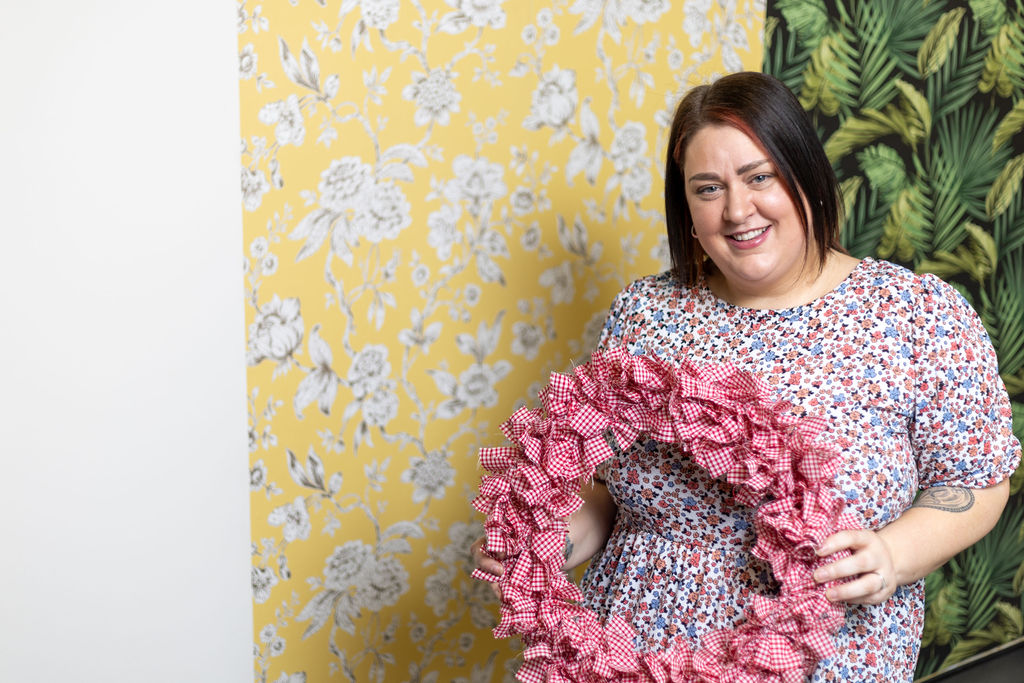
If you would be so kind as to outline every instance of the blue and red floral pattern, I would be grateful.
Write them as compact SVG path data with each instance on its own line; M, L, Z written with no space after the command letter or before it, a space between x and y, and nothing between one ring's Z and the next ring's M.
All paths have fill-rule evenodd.
M634 355L653 354L668 362L726 363L764 378L799 415L824 416L830 424L829 435L845 461L835 482L864 527L878 529L897 518L910 505L919 489L941 485L988 487L1008 477L1020 462L1020 445L1012 435L1009 401L998 374L995 352L977 315L956 291L933 275L919 275L884 261L864 259L836 289L806 305L782 310L749 309L726 304L701 284L688 290L665 273L637 280L618 295L606 323L601 348L624 345ZM600 614L622 616L638 630L638 648L656 651L695 640L714 629L735 627L753 595L774 590L771 569L749 552L755 541L753 510L735 502L730 484L714 479L678 448L651 440L618 453L598 468L619 507L616 523L605 549L594 559L583 580L584 604ZM878 606L851 605L837 640L837 654L821 662L811 680L900 683L912 681L923 621L923 581L898 588L888 602Z

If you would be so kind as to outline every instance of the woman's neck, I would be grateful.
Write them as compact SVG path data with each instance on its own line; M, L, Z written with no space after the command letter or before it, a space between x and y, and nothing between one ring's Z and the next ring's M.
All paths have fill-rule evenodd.
M800 276L792 282L784 283L769 289L750 287L726 279L717 269L713 269L705 278L706 285L717 297L731 304L746 308L779 310L804 305L832 291L856 268L859 260L848 255L833 251L829 251L823 266L819 271L816 264L807 264Z

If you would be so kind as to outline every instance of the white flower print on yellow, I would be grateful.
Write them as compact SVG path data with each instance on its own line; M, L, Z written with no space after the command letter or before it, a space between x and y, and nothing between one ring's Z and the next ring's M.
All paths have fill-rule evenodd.
M270 189L270 185L267 180L265 173L257 169L243 168L241 172L241 188L243 199L243 203L246 210L250 211L254 211L259 208L262 202L263 195Z
M467 506L479 478L477 450L502 439L496 427L516 405L530 405L551 371L566 371L595 345L609 302L629 278L661 268L663 211L659 188L668 117L681 91L724 69L722 55L760 67L760 1L562 0L530 6L505 0L294 0L272 4L238 0L238 83L242 105L240 200L244 221L245 340L252 547L254 678L265 683L320 681L514 682L516 647L492 637L498 605L488 585L470 579L469 546L482 532L481 520Z
M570 69L562 69L556 66L543 75L532 96L531 112L522 124L527 128L533 130L546 126L557 129L567 125L574 116L577 105L576 72Z
M288 360L299 347L304 334L304 326L300 311L300 304L297 298L280 299L276 293L272 299L261 307L255 319L249 328L249 346L247 354L248 365L255 365L266 359L274 360L280 363Z
M440 125L448 125L450 121L450 114L459 111L459 103L461 96L455 88L452 78L453 74L449 74L445 69L435 69L426 74L416 72L412 74L413 82L403 90L403 97L416 103L417 107L413 120L416 125L422 126L435 121Z
M294 93L284 100L269 103L260 110L258 118L262 123L275 126L274 133L277 144L282 146L290 144L299 146L303 143L305 136L305 128L302 113L299 107L298 98Z

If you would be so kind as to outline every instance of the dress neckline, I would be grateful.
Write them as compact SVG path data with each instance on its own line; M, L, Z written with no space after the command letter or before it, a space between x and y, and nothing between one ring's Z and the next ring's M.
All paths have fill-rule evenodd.
M706 277L702 274L695 287L700 299L710 303L719 309L738 313L749 316L777 316L790 317L822 306L843 293L856 281L861 279L868 269L877 262L871 257L863 257L856 265L834 288L803 304L782 308L754 308L730 303L717 295L708 287Z

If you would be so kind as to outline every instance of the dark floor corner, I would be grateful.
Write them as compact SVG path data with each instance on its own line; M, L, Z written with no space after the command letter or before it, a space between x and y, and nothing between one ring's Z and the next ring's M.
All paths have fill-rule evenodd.
M916 683L1024 683L1024 638L1020 638L964 661L948 669L918 679Z

